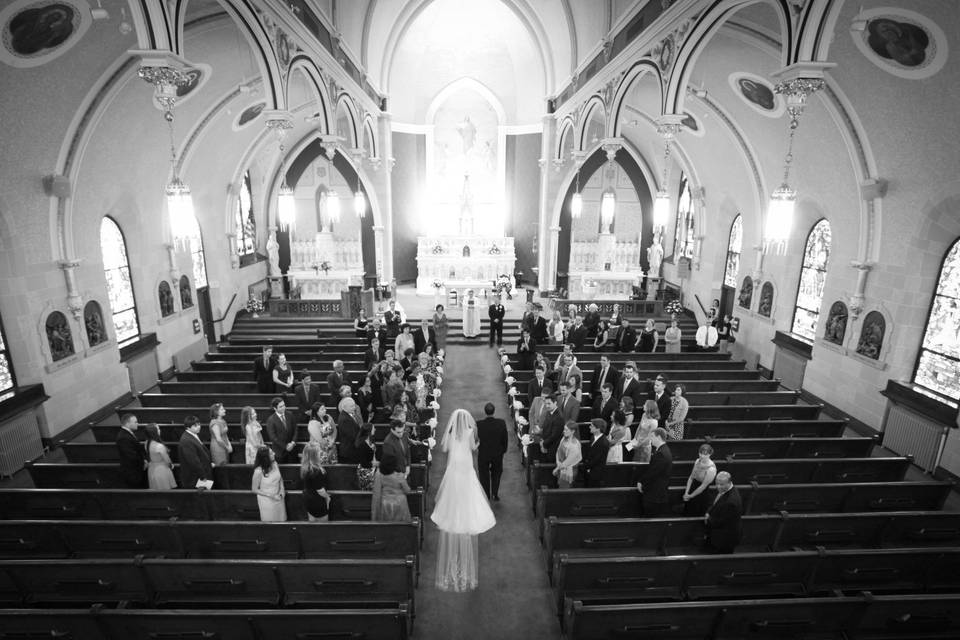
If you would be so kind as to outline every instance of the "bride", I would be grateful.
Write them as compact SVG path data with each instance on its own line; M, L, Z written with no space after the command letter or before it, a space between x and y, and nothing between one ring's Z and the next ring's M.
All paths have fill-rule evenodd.
M442 448L447 454L447 467L437 495L436 505L430 517L440 529L436 584L439 589L447 591L466 591L476 588L478 584L478 535L494 527L496 521L479 481L473 462L473 452L478 446L475 420L466 410L458 409L452 414L444 434Z

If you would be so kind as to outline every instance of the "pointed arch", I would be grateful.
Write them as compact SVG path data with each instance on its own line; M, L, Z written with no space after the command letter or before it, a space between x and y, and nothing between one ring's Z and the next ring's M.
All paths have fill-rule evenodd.
M349 148L358 148L360 137L358 130L358 115L356 106L351 96L346 93L341 93L337 100L333 120L337 135L342 133L336 128L342 106L346 113L349 121L348 126L349 141L351 144Z
M285 98L286 104L290 104L290 79L295 71L304 73L318 101L319 111L319 118L317 125L323 134L331 133L331 121L332 117L331 102L324 77L313 58L304 54L298 54L292 59L287 72L288 83L286 83Z
M360 146L368 151L368 157L379 157L379 147L376 136L373 118L367 113L363 123L363 137Z
M608 120L605 106L601 97L595 94L589 98L582 108L582 115L579 120L579 125L577 133L575 150L583 151L588 141L585 140L592 116L598 108L603 115L605 132Z
M567 159L563 157L564 149L567 145L570 136L576 136L576 126L572 117L568 115L561 122L559 129L559 133L557 137L557 144L556 148L555 159L563 161Z
M958 296L957 275L960 271L960 237L946 251L940 266L936 288L932 297L912 378L913 382L956 401L960 399L960 381L956 376L944 375L944 372L960 370L960 351L957 332L958 322L960 318L960 296Z
M167 3L162 0L139 0L139 2L128 2L127 7L130 11L131 20L136 33L138 48L142 50L173 51L175 32L172 19Z
M743 214L737 213L731 224L729 233L724 276L724 284L736 289L738 285L738 278L741 261L743 234Z
M495 93L483 83L473 78L464 77L451 82L440 90L431 101L426 113L424 122L429 125L433 123L437 111L450 96L463 89L471 90L479 94L487 101L497 114L498 122L502 124L506 123L506 113L502 103Z
M657 85L660 89L662 105L663 99L663 82L661 73L657 64L649 59L641 59L633 64L626 73L618 86L613 99L608 120L608 130L610 137L620 137L622 124L621 111L627 96L634 83L645 74L650 73L654 75L657 80Z
M791 331L796 334L812 342L816 336L832 244L831 226L827 218L821 218L813 226L806 237Z
M132 277L128 257L128 253L124 235L118 223L111 216L102 216L100 228L100 247L112 320L118 345L122 346L126 343L138 339L140 335L140 326Z

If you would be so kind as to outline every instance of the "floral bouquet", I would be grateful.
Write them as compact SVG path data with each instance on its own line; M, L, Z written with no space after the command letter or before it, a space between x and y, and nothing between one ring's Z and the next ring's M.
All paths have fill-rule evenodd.
M512 368L509 364L505 364L503 368L503 370L505 374L509 374L512 370Z
M517 400L516 399L513 403L513 408L518 411L522 409L524 405L521 401Z
M262 312L264 308L261 300L257 297L251 296L248 300L246 304L246 310L250 313L258 313Z
M527 426L529 423L528 419L522 416L518 415L515 420L515 422L521 426Z
M435 400L433 400L429 405L429 407L435 411L439 411L440 407L439 403Z
M511 386L508 391L508 396L513 397L517 396L517 391L516 387Z
M436 379L436 386L438 386L442 385L443 379L441 376L437 376Z
M332 268L329 262L327 261L323 261L319 266L320 269L324 271L325 274L329 272Z
M509 300L512 289L509 275L504 274L500 274L496 280L495 293L501 295L506 294Z
M502 356L501 354L500 360L502 365L506 365L509 361L509 357L507 354L503 354Z
M441 391L439 388L435 388L432 395L435 397L433 398L439 398L441 395Z
M431 436L427 438L426 443L429 449L433 449L436 445L436 439L432 436Z
M436 369L436 371L438 375L442 375L444 372L444 370L442 366L437 366Z
M431 428L431 431L435 430L438 424L438 421L436 417L432 417L427 421L427 425Z
M505 383L509 385L513 385L515 382L515 378L512 376L507 376L505 379Z
M521 436L520 437L520 441L523 446L528 446L533 443L533 439L529 434L525 434Z
M679 300L671 300L665 307L665 311L673 316L675 316L683 313L684 309Z

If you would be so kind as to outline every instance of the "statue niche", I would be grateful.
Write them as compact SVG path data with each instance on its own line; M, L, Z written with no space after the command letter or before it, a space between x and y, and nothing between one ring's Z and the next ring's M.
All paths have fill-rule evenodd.
M772 314L772 310L774 291L774 287L771 281L766 281L761 288L760 300L758 308L758 314L764 317L770 318Z
M856 351L860 355L871 359L878 360L881 352L886 328L886 321L882 314L878 311L871 311L865 316L861 332Z
M746 276L743 281L738 299L738 304L741 308L750 309L752 303L753 291L753 282L751 276Z
M836 301L831 305L828 316L824 336L824 340L833 344L842 345L844 340L848 317L848 310L846 305L840 301Z
M52 361L56 362L75 354L75 350L71 331L66 317L62 312L54 311L48 315L45 324L45 328Z
M181 306L184 310L193 306L192 294L188 277L185 275L181 275L179 282L179 286L181 302Z
M91 347L107 342L108 338L103 321L102 311L100 305L95 301L89 301L84 308L84 323L88 342Z
M169 283L165 280L160 282L158 289L158 297L160 305L161 317L167 317L174 314L174 300Z

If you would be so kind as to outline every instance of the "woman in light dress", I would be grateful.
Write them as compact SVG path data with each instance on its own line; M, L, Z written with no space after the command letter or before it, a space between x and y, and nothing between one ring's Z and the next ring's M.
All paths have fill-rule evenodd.
M449 322L442 304L437 304L435 310L433 317L433 324L437 349L445 349L446 347Z
M478 535L494 527L496 520L480 483L473 461L473 452L478 446L476 423L473 417L464 409L457 409L451 416L444 431L441 447L447 456L446 470L438 491L435 507L430 517L440 530L436 584L439 589L446 591L468 591L476 588L478 584Z
M464 337L469 338L474 338L480 334L480 324L479 301L474 296L474 291L469 289L463 301L463 329Z
M262 434L262 427L258 421L256 410L250 406L243 406L241 413L241 427L245 440L245 463L253 466L258 449L264 445Z
M633 446L634 454L634 462L649 462L651 455L651 439L652 431L658 426L659 412L656 402L653 400L647 400L644 405L643 410L643 414L640 420L634 437L631 442Z
M281 522L287 520L285 504L285 490L282 477L273 450L265 446L258 448L255 460L255 467L252 479L252 491L256 494L262 522Z
M556 465L552 474L558 478L558 487L562 489L571 487L577 475L577 468L582 459L582 450L578 435L578 427L576 423L571 421L566 423L563 428L563 436L559 444L556 455Z
M683 496L684 506L684 517L703 517L710 505L707 490L716 478L717 472L716 464L710 459L714 451L710 444L702 444L698 452L698 459L691 469Z
M609 323L610 327L620 327L621 323L620 304L614 303Z
M555 309L552 318L548 324L548 335L552 344L563 344L564 340L565 324L560 312L559 309Z
M148 462L147 475L149 488L153 490L162 490L175 489L177 485L172 470L172 464L167 447L161 440L159 429L156 424L150 424L145 428L146 438L146 450Z
M623 446L632 441L630 430L626 421L627 419L623 411L618 410L613 413L611 427L608 436L609 441L611 445L608 451L607 460L607 464L623 462Z
M665 330L664 334L665 348L666 353L681 353L681 331L678 326L678 323L676 319L672 320L669 328Z
M405 470L399 467L396 457L388 454L380 463L374 475L371 515L372 521L396 521L405 522L411 520L411 516L406 496L412 491L406 480Z
M400 334L396 337L394 347L394 352L397 356L402 358L408 349L415 349L415 344L414 339L411 333L410 325L407 323L402 323L400 329Z
M213 403L210 409L210 421L209 426L211 441L210 447L212 464L215 466L221 466L229 463L229 457L233 450L232 444L229 439L227 422L225 420L226 410L222 403Z
M320 465L337 464L337 455L336 444L337 432L336 425L322 403L316 402L311 408L310 418L307 428L309 436L309 442L317 444L319 448Z
M683 397L684 389L683 384L677 384L674 388L673 396L671 399L671 408L669 412L665 426L670 439L683 439L684 435L684 424L689 408L689 402Z

